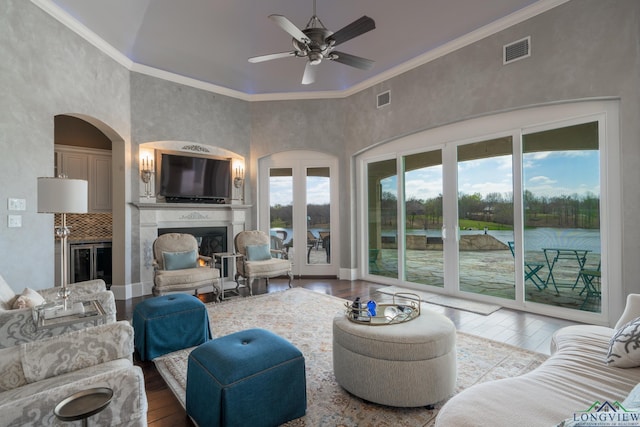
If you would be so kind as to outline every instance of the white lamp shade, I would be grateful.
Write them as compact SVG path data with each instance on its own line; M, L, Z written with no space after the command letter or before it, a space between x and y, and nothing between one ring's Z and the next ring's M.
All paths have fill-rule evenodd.
M85 180L62 178L44 177L38 177L38 213L87 213L88 205L88 182Z

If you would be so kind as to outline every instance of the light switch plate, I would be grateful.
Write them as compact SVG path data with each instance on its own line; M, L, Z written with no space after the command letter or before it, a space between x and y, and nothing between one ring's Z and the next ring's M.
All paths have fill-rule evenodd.
M11 228L17 228L22 227L22 216L20 215L8 215L8 227Z
M8 210L17 211L22 211L26 210L26 201L25 199L13 198L9 198L8 201Z

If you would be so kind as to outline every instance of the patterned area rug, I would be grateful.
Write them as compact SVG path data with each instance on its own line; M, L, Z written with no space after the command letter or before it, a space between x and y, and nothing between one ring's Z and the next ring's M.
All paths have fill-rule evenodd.
M411 293L419 295L422 302L444 306L484 315L488 315L500 309L500 305L470 300L427 292L394 286L383 287L377 290L379 292L391 295L400 292Z
M301 288L294 288L285 291L226 301L222 303L207 305L214 338L249 328L258 327L268 329L289 340L303 352L305 358L308 401L307 415L285 425L289 426L432 426L438 411L445 402L439 402L432 411L422 408L394 408L370 403L349 394L335 382L332 365L332 323L334 316L344 314L345 300ZM457 392L481 382L523 374L540 365L547 356L459 332L457 338L457 355L458 371ZM185 407L185 392L188 355L192 348L164 355L154 360L155 365L180 402Z

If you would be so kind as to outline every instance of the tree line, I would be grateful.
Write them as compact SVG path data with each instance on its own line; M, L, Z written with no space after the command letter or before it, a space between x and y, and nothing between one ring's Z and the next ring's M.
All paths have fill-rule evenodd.
M525 227L547 227L596 229L600 227L599 197L591 193L555 196L537 196L530 191L524 191ZM514 215L513 210L513 193L489 193L483 197L479 192L472 194L459 194L458 205L459 218L487 222L512 227ZM407 228L414 229L438 228L442 226L442 195L425 200L413 197L407 200L405 207ZM381 202L381 218L384 226L394 226L397 214L397 199L394 193L388 192L383 192Z
M317 228L328 227L330 220L330 204L309 204L307 207L307 226ZM293 221L293 210L292 205L282 205L278 204L270 207L271 227L291 228Z

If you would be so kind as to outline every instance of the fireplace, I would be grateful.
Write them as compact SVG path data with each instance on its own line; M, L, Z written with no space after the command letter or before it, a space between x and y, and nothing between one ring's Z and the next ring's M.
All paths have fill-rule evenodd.
M158 236L170 233L177 233L190 234L194 236L198 242L199 249L199 253L204 256L213 257L214 252L215 253L227 252L227 227L192 227L182 228L158 228Z
M159 235L173 232L193 234L198 241L200 253L205 256L212 256L212 254L233 251L233 237L239 232L245 230L247 209L251 206L228 204L221 205L213 204L139 203L136 205L140 212L140 226L139 230L140 248L140 291L136 291L134 296L151 294L154 280L153 243ZM231 271L225 267L225 272Z

